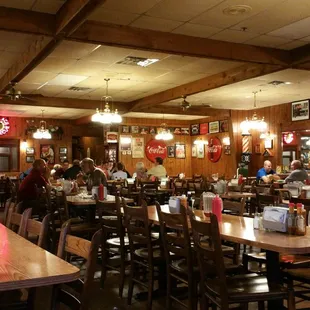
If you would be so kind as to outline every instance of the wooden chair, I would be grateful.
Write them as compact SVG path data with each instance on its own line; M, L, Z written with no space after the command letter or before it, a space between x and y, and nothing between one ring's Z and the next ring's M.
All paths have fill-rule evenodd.
M76 294L72 295L65 287L59 289L56 303L65 305L71 309L82 310L88 310L91 299L92 285L94 281L94 275L97 267L98 249L100 248L102 231L100 230L95 233L90 241L74 236L70 234L70 219L62 227L58 248L57 256L70 262L70 255L76 255L86 260L86 269L84 272L84 281L81 279L67 285L72 289L79 294L79 298L76 297Z
M157 202L156 204L157 211L160 223L161 235L166 260L167 276L167 294L166 309L171 309L171 302L175 301L181 305L191 310L197 309L197 286L199 282L199 270L194 268L194 254L192 250L187 218L186 209L181 205L181 213L175 214L162 212L160 206ZM188 290L188 305L184 304L182 301L172 294L172 285L173 281L178 281L187 286ZM171 234L171 227L176 232Z
M107 270L113 270L120 272L119 289L119 296L122 297L124 285L126 264L127 266L129 261L128 257L129 243L128 237L125 237L125 230L123 224L123 217L121 211L121 206L119 194L115 196L115 203L107 203L103 201L96 201L96 208L99 218L100 224L102 231L102 263L101 284L102 288L106 278Z
M245 209L245 202L246 202L245 198L241 198L240 201L233 200L229 199L223 199L223 212L226 213L232 214L234 215L243 216Z
M262 212L265 206L270 206L270 205L274 206L278 204L279 204L279 196L273 195L258 194L260 193L256 194L257 204L259 212Z
M230 192L240 192L240 193L244 192L245 183L240 184L242 185L231 185L227 186L227 191Z
M4 210L3 218L2 222L6 227L7 223L7 220L9 212L9 210L11 206L13 207L15 206L15 202L12 201L12 198L10 198L6 200Z
M184 179L178 179L174 180L174 194L179 196L184 194L186 195L188 190L187 185L187 181Z
M212 308L219 307L222 309L229 309L229 305L234 304L241 304L245 309L250 302L258 302L260 310L264 308L264 301L288 299L288 309L293 310L295 309L294 295L292 290L288 290L280 285L276 284L269 285L267 278L264 276L258 276L254 274L241 275L226 277L221 241L217 219L215 215L211 213L209 221L197 221L194 215L190 217L194 242L195 248L197 253L201 278L200 288L201 290L201 299L202 309L208 309L211 302ZM216 277L210 277L210 270L214 270ZM208 237L208 242L205 241Z
M23 213L24 214L16 213L15 206L13 205L11 205L9 209L7 218L6 227L16 232L17 232L20 236L21 232L22 225L26 225L22 222L26 222L31 216L32 209L30 208L26 209Z
M155 275L154 277L155 268L159 270L165 266L165 262L163 254L163 250L159 247L159 239L153 238L151 232L151 224L148 217L148 208L144 200L141 207L130 207L124 204L124 223L128 234L130 247L131 265L129 281L128 296L127 302L129 306L132 299L134 284L139 284L148 289L147 309L152 309L153 291L154 287ZM147 284L141 281L141 275L143 279L146 274L149 282ZM159 272L159 275L163 275L165 272Z

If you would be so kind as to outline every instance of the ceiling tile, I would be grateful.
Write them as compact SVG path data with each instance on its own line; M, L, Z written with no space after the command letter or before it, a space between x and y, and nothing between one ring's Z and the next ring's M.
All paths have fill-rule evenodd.
M58 74L57 76L48 82L48 85L55 85L68 86L72 86L81 82L86 79L87 79L87 76L74 75L64 74Z
M237 43L243 43L248 40L252 39L258 36L257 34L246 31L240 31L236 30L226 29L210 37L212 39L216 40L232 42Z
M296 40L292 41L288 43L278 46L279 49L290 50L303 46L307 44L307 42L299 40Z
M158 77L154 79L155 82L164 83L170 82L173 83L184 84L193 81L198 80L206 76L205 74L190 74L187 72L175 71L173 71Z
M160 91L174 87L174 85L172 84L165 84L154 82L143 82L135 85L130 88L132 90L138 91L139 90L143 92Z
M100 74L103 70L108 68L110 64L92 61L78 60L75 64L66 68L62 73L67 74L77 75L92 76L96 76Z
M35 90L33 93L36 94L40 94L44 96L54 97L58 94L67 89L68 89L68 86L54 85L44 85L44 86L40 88Z
M99 21L103 22L116 24L123 25L127 25L139 17L139 15L137 14L122 12L121 11L107 10L104 8L98 8L89 18L89 20Z
M177 56L173 55L155 63L148 67L149 68L172 70L177 70L182 66L189 64L195 61L197 59L193 57L183 56Z
M53 57L49 56L36 67L36 70L41 71L45 71L55 73L59 73L63 72L66 68L76 63L76 60L71 58L57 57Z
M184 24L172 31L174 33L180 34L197 37L207 38L216 33L220 32L222 30L219 28L211 27L211 26L188 23L186 23Z
M147 15L161 18L174 20L179 21L184 21L182 22L188 21L198 15L202 13L213 6L221 2L222 0L197 1L188 0L162 0L160 2L147 12Z
M274 48L287 43L291 42L292 41L288 39L271 36L265 35L263 35L247 41L246 40L246 44L261 46L265 47L269 47Z
M52 73L40 71L34 70L35 71L31 71L26 77L22 79L22 82L26 83L30 83L43 84L56 77L57 74L56 73Z
M59 9L64 3L64 1L60 0L37 0L32 8L33 11L43 12L45 13L56 14Z
M9 69L14 63L20 59L21 55L21 54L13 52L2 51L1 53L0 51L0 68L5 69Z
M76 91L68 90L69 89L65 90L57 94L56 97L65 98L78 98L92 91L92 89L91 89L84 91Z
M30 10L32 6L35 2L35 0L0 0L0 6L9 7L19 9Z
M92 53L99 45L82 43L69 41L63 41L51 54L50 56L57 57L62 57L76 59L80 59Z
M32 83L28 83L20 82L16 87L17 90L22 92L24 94L31 93L35 91L38 87L40 87L41 84L39 82L38 84Z
M249 31L263 34L268 33L275 30L300 20L309 17L310 13L310 2L307 0L299 0L297 6L295 0L286 0L279 5L277 2L274 6L274 1L269 1L273 4L268 9L232 27L239 30L243 27L247 27Z
M130 54L131 50L129 49L115 47L103 46L102 46L97 49L85 57L83 57L83 60L96 61L112 64L124 58L128 55Z
M127 1L119 0L107 0L103 5L104 8L108 10L112 10L130 13L140 14L144 13L150 9L156 4L162 0L142 0L144 1L138 0L125 0Z
M283 0L275 0L271 1L267 0L259 0L261 1L253 0L243 0L241 4L239 0L227 0L225 1L221 1L221 3L207 11L203 13L199 16L191 20L192 23L207 25L220 28L227 28L239 23L244 20L248 19L269 7L276 4L285 1ZM223 10L231 6L238 5L240 4L247 5L251 7L253 10L245 14L237 15L224 15Z
M182 24L182 22L175 21L166 19L158 18L147 16L142 16L140 17L130 24L130 26L139 28L155 30L159 31L170 32Z

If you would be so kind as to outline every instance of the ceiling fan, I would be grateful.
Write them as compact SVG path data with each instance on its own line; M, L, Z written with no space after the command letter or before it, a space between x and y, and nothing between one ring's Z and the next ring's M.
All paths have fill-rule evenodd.
M186 111L187 110L192 106L190 102L186 100L187 96L185 95L183 95L182 98L183 100L180 105L183 111ZM205 107L212 107L212 105L206 104L201 104L199 105L194 105L198 107L200 106Z
M4 94L0 94L0 100L8 99L12 101L16 101L22 99L22 100L33 101L35 102L35 100L22 96L22 95L21 91L16 90L15 86L16 86L17 83L15 82L10 82L10 84L8 90L6 90Z

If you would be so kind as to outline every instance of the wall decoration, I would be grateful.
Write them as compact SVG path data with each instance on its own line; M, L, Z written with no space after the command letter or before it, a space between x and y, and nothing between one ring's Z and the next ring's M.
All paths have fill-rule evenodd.
M192 157L197 157L197 145L192 145Z
M186 156L186 149L185 144L176 144L175 147L175 154L177 159L184 159Z
M52 145L41 145L40 148L40 158L44 159L47 163L48 164L53 164L55 163L55 159L54 146Z
M231 149L230 145L224 145L224 154L227 155L231 155Z
M296 144L296 135L295 137L294 133L290 132L286 133L284 133L283 136L283 142L286 144Z
M168 146L167 148L168 154L168 158L175 158L175 146Z
M242 153L252 153L252 136L250 135L243 135L242 138Z
M67 147L60 147L59 150L59 154L67 154Z
M222 152L222 146L221 141L219 138L215 137L214 138L210 138L209 141L207 148L208 154L208 158L211 162L215 163L216 162L220 159Z
M144 158L144 146L145 142L144 141L144 137L132 137L132 150L131 148L132 154L132 158ZM128 151L127 149L127 153L128 155Z
M192 124L191 127L191 135L199 135L199 124Z
M272 149L273 147L273 139L265 139L264 143L265 149Z
M10 125L8 119L4 117L0 118L0 135L4 135L5 134L9 131L10 127Z
M121 132L124 133L129 133L130 131L130 127L128 126L122 126L122 128Z
M140 127L140 134L148 134L149 132L149 127Z
M249 153L242 153L241 158L241 162L244 163L250 163L251 159L251 154Z
M189 135L190 133L190 128L188 127L182 127L181 130L181 134L184 135Z
M267 149L266 148L263 154L264 157L273 157L273 154L271 150Z
M292 105L292 121L305 120L309 119L309 100L302 100L304 101L293 102Z
M66 159L67 161L67 156L60 156L59 159L60 159L60 163L63 163Z
M125 151L131 151L132 137L133 136L129 136L121 135L120 138L120 151L125 152L123 151L127 152Z
M26 147L26 154L29 155L34 155L35 154L35 150L34 147Z
M261 154L261 151L260 144L256 144L255 147L254 152L255 150L255 154Z
M215 122L210 122L209 125L209 131L210 135L212 133L219 133L219 121L213 121Z
M209 126L209 124L207 123L204 123L200 124L200 135L207 134L208 134Z
M220 122L220 132L228 132L228 120L223 120L221 121Z
M145 151L146 156L150 161L154 163L156 157L160 157L163 159L167 158L167 148L166 143L162 140L158 140L152 139L154 140L151 140L146 144Z
M106 141L109 143L117 143L118 141L118 132L107 132L106 135Z
M200 143L196 145L197 149L197 158L203 159L205 156L205 144Z
M139 132L139 126L131 126L131 133L138 134Z
M35 157L33 156L26 156L26 163L33 163L35 161Z
M179 127L177 127L175 128L173 133L176 135L181 135L182 133L181 128Z
M150 127L149 129L149 133L152 134L156 134L156 128L154 127Z

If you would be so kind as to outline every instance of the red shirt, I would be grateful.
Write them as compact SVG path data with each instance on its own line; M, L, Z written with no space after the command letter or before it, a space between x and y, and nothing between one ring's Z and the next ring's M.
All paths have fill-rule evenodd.
M22 182L19 188L18 197L20 201L29 200L34 200L37 198L37 194L36 189L47 185L48 184L44 177L43 177L39 171L32 169L30 173Z

